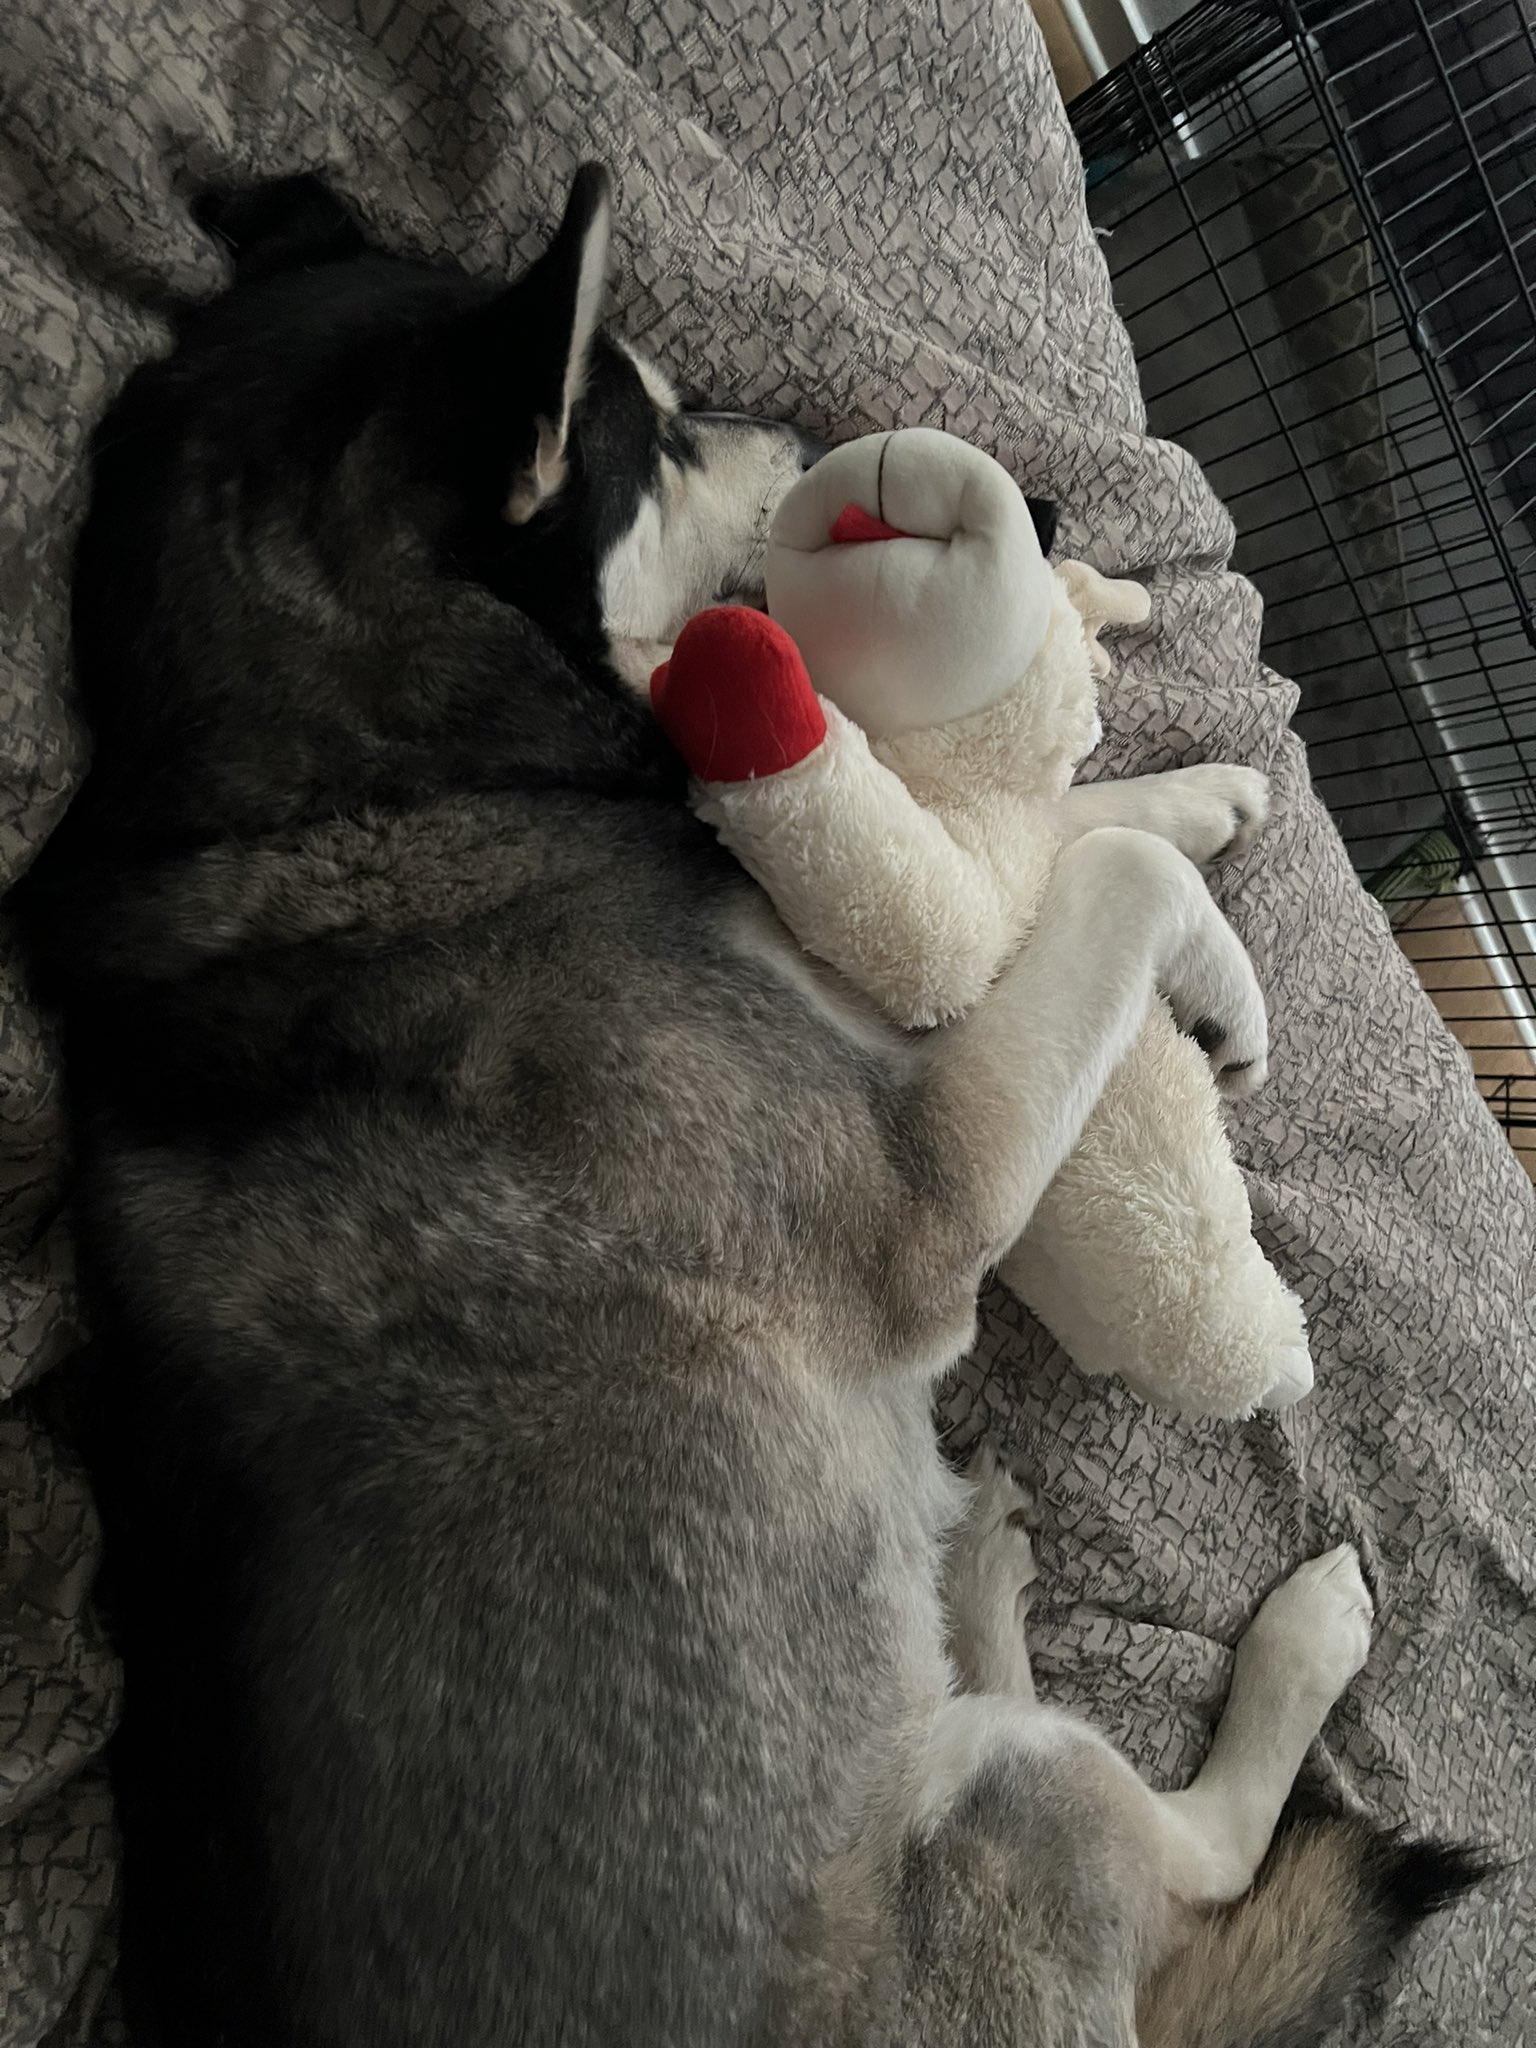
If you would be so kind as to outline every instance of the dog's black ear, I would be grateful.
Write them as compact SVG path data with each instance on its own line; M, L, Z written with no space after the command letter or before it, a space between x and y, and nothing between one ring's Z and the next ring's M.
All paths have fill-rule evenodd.
M576 172L559 229L544 255L477 322L480 346L495 349L494 378L502 393L514 395L519 415L513 423L512 463L504 515L510 523L524 524L559 491L566 475L566 453L571 414L584 383L607 280L612 201L609 175L600 164L586 164Z
M361 252L365 245L362 231L346 207L317 176L299 174L246 187L216 187L202 192L192 204L194 219L231 249L240 279L286 269L344 260Z
M1026 497L1026 504L1031 517L1043 556L1049 556L1058 529L1058 507L1053 501Z

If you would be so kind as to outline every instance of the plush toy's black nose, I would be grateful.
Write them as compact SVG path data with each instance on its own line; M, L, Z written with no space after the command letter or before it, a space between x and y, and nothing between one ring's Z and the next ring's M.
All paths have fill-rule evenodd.
M1034 525L1042 554L1048 556L1056 535L1058 524L1058 509L1055 502L1026 496L1026 503Z

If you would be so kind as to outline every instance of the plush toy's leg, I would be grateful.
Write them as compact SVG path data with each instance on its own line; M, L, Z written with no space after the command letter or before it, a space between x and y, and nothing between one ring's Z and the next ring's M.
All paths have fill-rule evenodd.
M1000 1266L1000 1278L1038 1315L1083 1370L1115 1373L1156 1404L1188 1412L1229 1417L1290 1404L1310 1390L1312 1370L1300 1302L1265 1259L1253 1237L1246 1191L1227 1144L1207 1062L1159 1002L1130 1052L1115 1071L1075 1150L1043 1197L1023 1238Z
M696 810L764 889L780 917L805 949L834 966L897 1024L928 1028L981 1001L1014 935L1012 906L985 864L956 841L933 811L918 803L902 781L874 755L863 732L827 704L825 740L811 754L778 774L698 786Z

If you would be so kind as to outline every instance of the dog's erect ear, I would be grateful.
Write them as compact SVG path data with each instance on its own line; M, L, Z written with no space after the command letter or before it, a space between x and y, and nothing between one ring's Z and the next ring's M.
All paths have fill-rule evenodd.
M193 202L192 213L200 225L231 248L241 280L287 268L344 260L364 250L364 235L346 207L317 176L300 174L245 187L208 189Z
M558 495L567 478L571 421L588 372L607 276L611 204L608 174L600 165L587 164L574 177L560 226L543 254L517 281L454 316L415 357L413 406L424 459L454 480L476 506L521 527Z
M566 452L571 413L584 383L607 278L611 207L611 181L602 165L586 164L575 175L561 224L547 251L501 301L503 315L513 326L511 358L504 369L517 372L517 402L529 406L527 421L521 425L504 515L509 522L522 525L559 491L566 475Z

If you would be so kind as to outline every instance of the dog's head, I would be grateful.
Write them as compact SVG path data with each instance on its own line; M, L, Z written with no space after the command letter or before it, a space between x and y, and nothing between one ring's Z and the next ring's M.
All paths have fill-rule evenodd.
M686 410L661 372L599 329L608 276L611 200L607 173L590 164L577 172L559 228L545 253L520 280L500 289L368 253L356 226L325 188L306 176L199 202L199 217L235 249L238 282L254 286L286 271L289 285L271 303L313 354L325 405L341 404L333 426L362 426L393 498L453 566L468 570L558 634L597 614L610 637L667 637L696 609L715 600L760 594L763 545L773 508L815 449L797 430L740 415ZM248 421L265 451L271 451L270 422ZM225 300L223 312L251 319L248 299ZM352 388L345 396L332 383L338 370ZM323 361L326 338L335 345L335 362Z
M599 328L607 275L610 205L607 176L593 165L577 173L560 226L542 258L506 286L376 252L327 188L307 176L202 200L198 216L235 254L233 289L186 317L172 356L137 373L96 437L94 502L79 554L76 590L77 667L104 764L116 759L119 797L132 785L140 832L151 808L167 839L266 829L360 802L390 802L531 773L558 780L614 770L644 742L610 664L615 639L667 640L696 608L760 594L762 554L773 508L812 455L794 428L684 408L661 374Z

